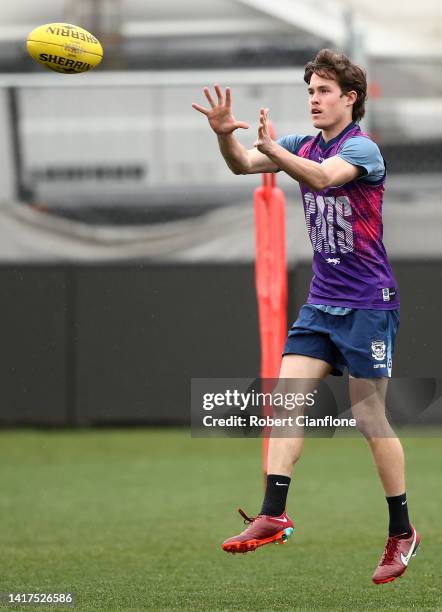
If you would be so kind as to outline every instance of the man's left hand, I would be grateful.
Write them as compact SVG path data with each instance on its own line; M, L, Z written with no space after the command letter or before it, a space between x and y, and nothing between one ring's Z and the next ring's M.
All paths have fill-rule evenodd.
M260 108L260 120L258 130L258 136L254 144L254 145L261 153L266 154L271 154L274 149L276 143L271 137L269 133L267 120L269 109L267 108Z

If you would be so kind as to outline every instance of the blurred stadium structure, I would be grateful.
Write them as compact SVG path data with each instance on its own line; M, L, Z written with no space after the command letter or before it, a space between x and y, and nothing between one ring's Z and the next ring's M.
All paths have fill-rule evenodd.
M434 0L419 3L394 1L373 10L367 0L357 3L352 0L314 1L215 0L209 3L197 0L183 4L178 0L149 3L132 0L46 0L36 4L30 1L4 7L0 36L0 120L14 126L12 138L16 145L15 157L11 141L2 143L1 160L8 168L18 163L16 181L12 185L10 176L2 179L1 191L5 199L16 197L52 207L83 207L131 205L159 202L182 207L184 199L192 199L202 190L204 206L209 192L216 204L237 197L240 186L244 195L253 183L253 177L239 179L230 175L223 165L205 122L190 109L190 103L201 96L201 86L216 81L233 86L236 114L255 126L257 110L261 105L269 106L278 134L310 131L301 66L323 45L345 50L369 68L371 102L365 125L382 145L391 173L438 174L442 157L442 56L440 3ZM36 23L65 19L85 26L101 37L106 50L104 66L99 73L72 78L46 74L26 56L23 40ZM250 146L254 139L253 128L241 137ZM115 68L129 68L125 73L114 72Z
M302 66L320 47L329 46L347 51L368 68L371 100L364 125L381 144L391 173L419 175L411 184L428 188L428 178L436 186L439 180L421 175L439 174L442 157L442 58L440 3L430 0L419 3L394 1L373 10L369 2L304 0L295 3L285 0L269 3L262 0L217 0L209 3L195 0L184 5L177 0L153 3L130 0L68 0L64 3L48 0L36 4L29 1L4 7L0 36L0 123L12 126L12 133L0 146L2 166L10 169L0 180L2 199L27 201L93 223L123 223L136 224L190 214L246 196L256 181L253 177L233 177L224 166L205 122L190 109L190 103L201 98L201 86L217 81L233 86L236 115L256 126L257 109L263 105L270 107L277 133L310 133ZM36 23L61 20L75 21L97 33L106 48L104 65L97 73L72 77L46 74L26 56L23 40ZM253 145L254 128L240 135L246 145ZM133 210L161 203L163 210ZM283 178L284 188L291 183Z
M119 323L111 317L95 338L102 311L110 308L114 284L133 278L128 294L136 301L136 288L149 282L170 306L158 303L149 314L150 297L143 293L147 317L170 313L169 325L178 307L185 322L195 305L187 293L200 287L197 279L187 287L180 274L192 275L191 265L218 263L223 297L212 302L211 320L221 317L226 298L232 301L229 321L232 344L242 329L249 348L234 365L229 354L207 369L206 356L179 375L224 375L256 373L258 345L249 341L257 328L253 316L245 330L243 320L253 302L252 267L254 252L252 192L261 177L234 177L221 160L215 140L204 119L190 108L191 102L203 101L202 87L216 82L232 86L235 116L250 123L252 129L237 135L246 146L253 146L259 106L269 106L277 134L311 133L302 67L323 46L345 51L369 69L370 103L364 125L381 145L389 170L385 207L386 245L402 276L403 296L426 295L422 282L438 283L442 268L442 200L442 5L439 0L397 0L374 4L368 0L203 0L148 2L141 0L25 0L3 6L0 33L0 248L4 297L12 308L14 290L37 312L45 310L46 290L57 296L52 319L46 310L40 321L57 350L44 349L41 358L49 358L58 379L52 404L64 405L70 422L77 406L95 405L96 388L71 392L79 380L84 380L104 349L114 356L113 365L107 360L102 382L108 386L102 406L135 394L137 410L147 389L142 368L121 377L127 355L112 354L115 347L136 345L140 338L108 334ZM92 30L104 42L105 60L95 73L72 76L46 73L27 56L23 40L37 24L67 20ZM288 197L288 254L298 303L305 288L293 271L311 256L296 185L285 176L277 176ZM405 374L412 371L412 356L422 364L434 363L440 343L436 334L418 328L418 315L405 307L408 361L403 360ZM101 262L112 288L92 282L97 272L66 267L66 263ZM147 326L131 363L141 363L156 327ZM430 320L435 321L442 294L432 287L432 301L421 299ZM194 343L201 320L192 314L193 332L179 342ZM123 305L125 290L119 296L122 319L131 321L130 304ZM25 342L43 340L29 320ZM21 322L10 319L4 323L9 334L21 330ZM165 389L169 383L166 365L155 370ZM75 331L82 321L92 340L78 339ZM107 270L104 262L124 263L122 274ZM422 262L432 259L432 281L423 274ZM61 263L60 267L29 270L29 264ZM173 287L158 281L160 266L167 263L164 274ZM30 411L29 395L20 399L25 416ZM11 395L22 379L11 377ZM96 300L95 309L86 301L92 290ZM164 317L160 327L170 342ZM142 312L132 322L142 327ZM244 289L243 304L234 297ZM108 336L114 338L112 346L101 341ZM147 276L135 274L145 265ZM422 333L432 346L425 348ZM227 280L232 271L232 290ZM86 311L97 318L87 320Z
M255 126L259 106L268 106L278 133L310 133L302 66L319 48L326 45L346 50L369 68L370 96L369 112L364 125L380 142L390 170L388 201L425 202L432 207L425 217L433 228L440 196L440 168L442 159L442 43L437 29L441 22L434 17L442 11L439 2L394 2L373 11L368 2L298 2L295 4L284 0L270 4L259 0L218 0L209 4L195 0L184 7L180 2L145 3L121 0L66 0L65 3L46 0L37 4L23 1L19 7L5 6L0 28L0 124L7 137L0 144L0 159L4 170L0 178L1 199L7 203L3 213L24 215L29 222L48 226L48 232L61 231L86 238L92 230L68 223L67 218L91 225L143 225L198 216L202 211L213 215L213 208L248 199L257 177L233 177L221 160L212 134L202 118L189 108L192 101L200 99L202 86L217 81L234 89L235 114ZM101 37L106 50L104 66L98 72L69 78L44 72L26 56L24 37L38 23L65 19L80 23ZM151 229L142 234L118 231L125 243L139 239L149 243L141 254L161 257L171 251L169 239L161 248ZM163 234L187 234L192 246L196 238L196 226L164 229ZM225 258L229 249L203 245L203 257ZM206 237L208 223L212 234L223 215L196 220ZM56 255L75 259L79 249L88 258L93 250L82 245L72 254L66 246ZM250 248L238 249L239 240L230 255L253 258L252 241L246 241ZM34 212L38 209L65 217L62 225ZM253 128L239 136L250 147L255 137ZM278 177L288 192L297 193L288 177ZM35 208L23 210L9 203L19 201L33 204ZM51 259L51 251L35 253ZM8 260L7 239L2 250Z

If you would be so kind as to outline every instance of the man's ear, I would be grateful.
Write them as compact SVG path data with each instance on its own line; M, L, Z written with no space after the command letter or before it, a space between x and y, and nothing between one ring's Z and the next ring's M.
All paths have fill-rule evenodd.
M347 98L347 102L352 105L357 101L357 92L353 90L349 90L351 91L347 92L344 94Z

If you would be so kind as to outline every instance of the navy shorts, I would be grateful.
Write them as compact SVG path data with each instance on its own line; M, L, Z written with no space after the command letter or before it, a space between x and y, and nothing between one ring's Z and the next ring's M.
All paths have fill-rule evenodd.
M289 331L283 354L297 354L309 356L325 361L333 367L332 374L341 376L346 366L350 375L359 378L391 377L391 373L395 339L399 325L399 310L355 309L344 315L328 314L306 303L301 308L297 319Z

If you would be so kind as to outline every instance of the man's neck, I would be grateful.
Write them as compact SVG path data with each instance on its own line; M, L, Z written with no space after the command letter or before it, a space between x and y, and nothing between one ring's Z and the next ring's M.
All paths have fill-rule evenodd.
M352 123L352 119L346 118L334 125L329 128L322 129L322 137L325 143L329 142L329 141L337 136L351 123Z

